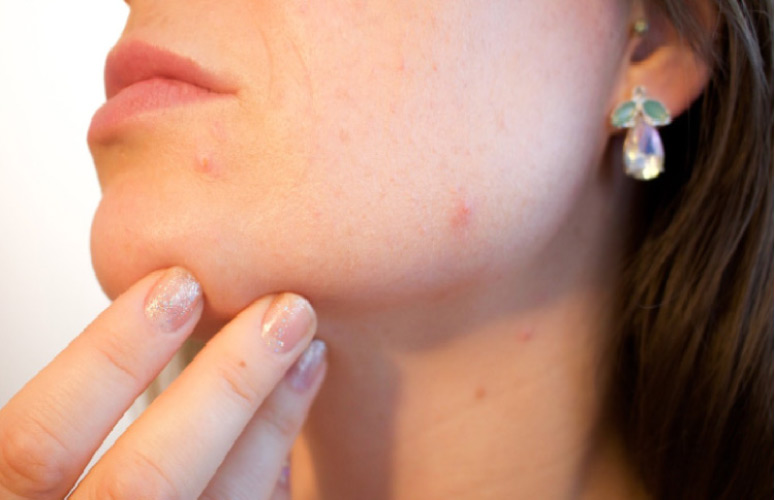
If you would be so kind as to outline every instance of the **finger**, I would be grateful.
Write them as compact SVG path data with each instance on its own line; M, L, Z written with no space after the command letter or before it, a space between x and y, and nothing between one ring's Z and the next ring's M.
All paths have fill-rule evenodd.
M261 499L269 498L277 483L288 477L282 473L286 458L300 430L325 375L325 364L326 346L322 340L313 340L311 344L274 390L250 421L208 485L203 495L204 499L219 499L226 498L236 500Z
M289 482L283 482L278 480L278 481L269 499L270 500L291 500L291 492Z
M310 341L316 327L315 314L308 302L300 296L287 293L261 299L244 310L215 336L183 372L130 427L94 467L75 491L73 498L196 498L201 494L234 443L260 405Z
M202 309L201 288L191 275L180 267L151 274L134 285L116 300L80 335L18 393L0 412L0 498L62 498L72 487L101 443L126 410L171 358L198 321Z
M269 498L269 500L291 500L290 477L290 459L287 459L279 477Z

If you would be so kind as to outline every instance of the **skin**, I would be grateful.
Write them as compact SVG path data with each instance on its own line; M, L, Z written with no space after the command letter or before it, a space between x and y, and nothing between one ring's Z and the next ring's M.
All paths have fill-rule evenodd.
M607 124L611 110L641 84L676 116L698 96L707 81L707 70L660 16L640 4L606 0L539 2L283 1L133 0L122 40L142 40L189 57L234 84L231 98L146 113L107 133L88 137L104 196L94 219L92 246L95 270L108 296L117 297L150 272L177 264L191 271L203 285L204 303L195 335L206 340L271 293L290 291L308 298L318 315L317 337L329 344L327 376L293 451L292 488L296 499L561 498L637 498L643 489L615 430L607 424L602 388L608 373L601 356L612 330L611 297L638 192L621 168L621 137ZM654 27L644 38L633 37L629 27L644 15ZM169 424L171 410L152 413L144 426L160 429ZM189 476L215 473L199 463L190 464ZM200 413L219 411L215 402L195 406ZM142 359L142 342L123 348ZM315 388L296 409L303 418ZM274 454L278 465L293 439ZM261 447L257 438L237 448Z

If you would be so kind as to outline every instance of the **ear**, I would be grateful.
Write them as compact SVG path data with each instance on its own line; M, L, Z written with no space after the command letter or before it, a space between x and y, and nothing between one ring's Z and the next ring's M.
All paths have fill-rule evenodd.
M683 113L701 94L707 85L711 74L711 69L709 65L678 32L664 13L653 2L646 0L633 2L630 22L630 26L635 26L636 22L643 20L647 22L648 27L645 33L637 34L633 28L624 56L620 80L615 89L609 109L613 110L619 104L632 98L633 89L638 86L644 87L649 98L655 99L663 103L673 119ZM709 2L705 0L686 3L697 9L697 15L703 18L698 20L702 26L707 28L709 35L713 30L714 16Z

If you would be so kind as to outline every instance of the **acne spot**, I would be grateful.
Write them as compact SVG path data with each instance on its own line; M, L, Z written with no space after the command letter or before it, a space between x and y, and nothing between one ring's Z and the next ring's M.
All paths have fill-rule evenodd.
M483 387L477 387L474 396L476 400L483 400L486 396L486 389Z
M473 208L471 200L459 189L453 189L452 192L455 198L454 205L450 218L450 224L453 229L457 231L465 231L470 225L472 220Z
M528 342L532 340L535 336L535 327L524 329L519 330L517 334L517 340L520 342Z
M220 177L221 173L221 169L219 163L214 159L213 155L205 153L199 153L195 159L195 167L197 171L212 179Z

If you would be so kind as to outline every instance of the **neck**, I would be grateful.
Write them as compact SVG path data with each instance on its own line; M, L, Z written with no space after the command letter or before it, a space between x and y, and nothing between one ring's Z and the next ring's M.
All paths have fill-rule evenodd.
M359 317L319 313L319 336L329 344L329 367L327 377L292 453L292 497L301 500L488 498L636 498L637 481L627 465L614 429L607 425L603 407L609 367L602 357L613 323L611 299L619 269L615 264L623 244L613 210L601 208L601 213L585 215L598 223L585 234L565 229L540 258L546 265L487 282L486 286L468 288L465 293Z

